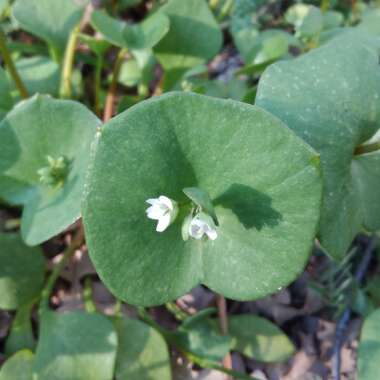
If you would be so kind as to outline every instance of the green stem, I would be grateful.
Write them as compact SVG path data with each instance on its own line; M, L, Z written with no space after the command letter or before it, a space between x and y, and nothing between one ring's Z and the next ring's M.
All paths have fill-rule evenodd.
M103 121L106 122L113 116L114 108L115 97L116 97L117 84L119 77L120 71L124 58L125 54L127 53L128 49L124 48L119 51L113 70L111 83L108 92L106 100L105 108L104 110Z
M49 305L49 299L55 283L64 267L75 252L77 248L79 248L82 243L84 238L83 233L83 229L81 226L75 237L70 244L66 249L63 254L63 256L61 260L54 268L48 279L48 280L41 294L40 311L40 315L44 311L48 309Z
M72 94L72 86L71 79L74 63L75 51L80 30L80 24L78 24L72 31L69 38L66 48L62 70L61 82L60 91L60 98L71 98Z
M376 142L364 145L361 145L356 148L354 152L354 155L360 155L362 154L374 152L380 150L380 141L378 141Z
M28 92L18 73L11 56L7 47L6 38L6 37L1 27L0 28L0 52L3 58L5 64L9 72L12 77L19 92L21 97L24 99L28 98Z
M172 313L177 320L181 321L185 320L188 316L188 314L187 314L174 302L169 302L165 305L167 309L167 310Z
M95 304L93 300L92 281L90 277L86 277L84 284L83 297L85 309L88 313L92 313L97 311L96 305Z
M100 101L101 81L101 77L103 62L103 57L100 55L97 56L95 71L95 106L94 104L95 113L99 116L101 116Z
M146 309L142 307L138 307L138 313L141 319L148 324L160 332L167 341L174 346L185 356L191 361L196 364L203 368L213 369L231 376L236 379L247 380L259 380L241 372L226 368L219 364L202 358L191 353L178 346L175 339L173 339L173 333L165 329L152 319Z
M234 2L234 0L226 0L217 18L218 23L219 22L222 22L228 15L232 9Z

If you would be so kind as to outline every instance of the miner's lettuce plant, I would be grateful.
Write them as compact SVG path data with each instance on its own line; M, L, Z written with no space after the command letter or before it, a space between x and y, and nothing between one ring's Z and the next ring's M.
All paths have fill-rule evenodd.
M246 314L230 316L230 331L223 337L218 330L213 310L206 309L193 316L179 315L179 327L174 331L159 326L142 307L166 304L201 284L233 300L253 300L272 294L296 279L306 265L316 237L333 258L341 260L358 232L380 230L379 185L380 74L377 12L367 13L356 27L344 28L342 14L301 4L289 9L285 19L288 31L273 29L261 30L265 20L252 18L252 14L267 3L236 0L229 26L234 42L246 65L240 72L252 77L267 67L256 90L250 77L217 83L209 78L206 64L222 49L222 29L205 0L169 0L160 7L157 2L146 18L136 23L120 21L115 10L137 5L138 1L124 1L93 12L88 22L97 34L79 30L87 2L66 0L16 0L11 4L0 0L0 17L8 11L20 28L45 42L38 45L38 53L20 57L17 48L8 53L5 37L0 30L0 45L7 70L0 68L0 201L22 209L20 233L0 233L0 308L17 312L4 348L10 358L0 371L0 380L25 377L41 380L133 379L171 380L171 370L167 341L200 366L224 370L218 363L231 349L261 362L285 361L296 349L280 329L263 318ZM48 309L49 298L59 274L69 257L84 244L81 227L44 286L45 260L38 246L65 231L82 217L88 252L99 276L120 303L113 318L100 314L91 300L85 299L85 310L59 314ZM83 98L82 80L75 80L74 51L80 41L92 53L82 61L94 70L94 94ZM374 379L364 363L379 354L371 350L371 334L378 324L376 312L365 322L359 356L359 374L362 380ZM138 86L136 98L124 98L119 109L129 108L113 118L116 85ZM141 101L154 91L149 86L158 62L162 68L162 80L155 94L172 88L184 89ZM120 302L136 305L142 321L121 316ZM32 336L31 315L39 302L39 341ZM108 57L116 57L110 78L102 74ZM105 84L111 83L104 111L104 124L100 120ZM302 53L319 45L324 45L295 58L289 52L293 48ZM219 96L249 101L253 104L215 98ZM83 101L55 99L58 95ZM232 373L236 378L247 379L242 373ZM192 93L201 91L214 97Z

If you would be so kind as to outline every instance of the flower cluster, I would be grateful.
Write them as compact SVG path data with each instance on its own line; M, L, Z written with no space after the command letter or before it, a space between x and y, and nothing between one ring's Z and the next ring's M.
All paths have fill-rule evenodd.
M185 241L190 237L199 240L205 236L211 240L215 240L217 237L217 233L215 224L212 218L207 214L196 208L185 218L182 229L182 234ZM170 224L174 222L178 214L178 204L174 200L162 195L157 198L149 199L146 202L151 206L147 208L146 213L148 218L158 221L156 228L156 232L162 232L166 230Z

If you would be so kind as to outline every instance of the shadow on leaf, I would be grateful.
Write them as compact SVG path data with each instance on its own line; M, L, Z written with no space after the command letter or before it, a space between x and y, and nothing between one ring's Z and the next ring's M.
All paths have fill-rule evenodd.
M269 196L248 186L240 184L234 184L229 187L227 191L214 200L213 203L216 206L221 206L228 209L231 209L246 229L255 228L260 231L264 226L272 227L277 226L282 219L282 214L280 213L271 206L272 200Z

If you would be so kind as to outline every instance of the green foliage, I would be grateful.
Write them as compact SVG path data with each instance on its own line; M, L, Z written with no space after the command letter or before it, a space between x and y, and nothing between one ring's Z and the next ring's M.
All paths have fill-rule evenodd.
M58 94L60 79L60 72L59 65L55 62L46 57L40 56L35 56L27 58L23 58L15 62L15 65L17 70L30 95L37 93L49 94L54 96Z
M13 101L11 95L10 88L10 84L7 77L6 73L0 66L0 121L12 107L13 105Z
M0 380L33 380L33 366L34 356L32 352L28 350L22 350L17 353L10 358L2 367L0 373Z
M170 29L167 34L154 49L154 51L159 61L166 71L190 68L202 63L210 59L216 55L220 49L222 44L222 34L219 25L218 25L205 0L169 0L167 4L162 7L159 12L167 15L170 20Z
M138 320L121 317L116 317L113 321L115 327L118 335L118 346L115 372L116 380L122 380L126 379L131 380L171 380L171 374L169 352L165 341L159 333L151 327Z
M278 362L286 360L293 355L295 348L293 344L289 339L278 327L267 320L253 315L248 314L232 316L229 319L229 334L232 338L232 344L231 348L242 353L246 356L261 362Z
M367 230L376 230L380 228L380 218L373 191L379 187L378 164L378 153L359 155L353 154L356 148L374 135L380 127L380 75L377 50L374 42L359 34L349 33L316 50L302 56L293 61L277 63L269 67L260 80L256 103L277 116L321 154L324 182L324 193L319 235L322 245L334 258L342 258L354 238L364 225Z
M380 309L377 309L366 318L363 325L361 333L360 342L358 350L358 380L377 380L379 374L378 370L379 368L378 364L380 359L380 338L379 334L380 322Z
M153 47L166 35L169 30L169 19L165 14L157 13L147 18L139 24L131 25L113 18L102 11L94 11L91 17L92 26L102 34L106 40L115 45L133 50L149 49Z
M13 6L13 15L23 29L43 39L57 54L62 55L66 45L69 35L74 27L78 24L82 16L84 0L80 6L81 1L69 0L16 0Z
M33 304L24 305L19 308L13 321L11 327L10 332L6 341L5 352L7 355L11 355L22 349L27 349L34 350L35 346L31 322L31 311Z
M35 355L34 372L39 380L111 380L113 376L114 364L116 359L117 345L117 336L111 322L104 316L95 313L73 312L62 314L46 311L42 316L41 321L40 336Z
M0 308L8 310L16 309L22 306L28 305L31 302L36 300L42 287L44 276L45 263L42 253L39 248L31 248L24 245L18 234L0 234Z
M38 244L58 234L80 217L82 196L84 191L85 176L90 156L90 147L99 123L98 119L81 104L70 101L57 100L44 96L35 96L16 107L4 118L0 125L0 195L9 202L24 205L21 227L22 235L27 244L32 245ZM70 162L69 172L61 185L53 188L44 184L40 181L41 169L46 167L48 155L55 160L62 156Z
M320 192L319 157L276 119L259 108L232 101L225 101L192 94L173 93L142 103L118 116L105 125L96 147L94 161L90 174L84 212L84 222L90 254L101 278L118 297L131 303L146 305L159 304L176 298L201 282L226 296L237 299L250 299L263 296L292 281L302 268L309 254L319 216ZM200 187L210 194L219 223L217 240L211 241L181 240L181 225L185 215L181 213L167 231L159 235L145 215L146 200L163 195L180 202L189 200L182 191L187 187Z

